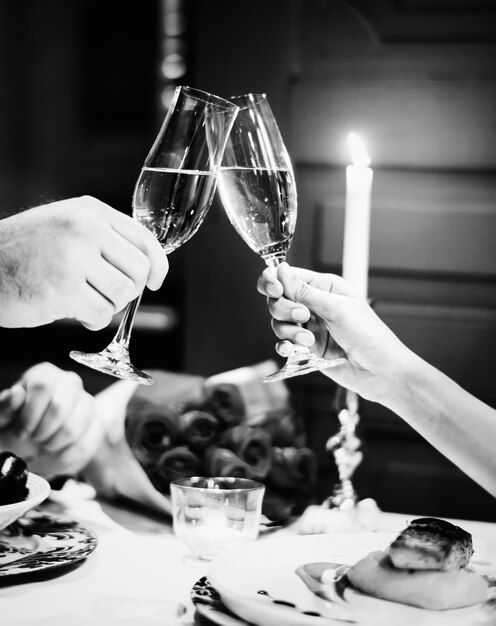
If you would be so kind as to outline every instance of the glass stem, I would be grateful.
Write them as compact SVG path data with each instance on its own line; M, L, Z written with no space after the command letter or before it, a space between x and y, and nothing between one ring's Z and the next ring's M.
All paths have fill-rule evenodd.
M277 253L270 256L264 257L264 261L268 267L275 275L277 271L277 267L283 262L287 259L285 253ZM297 344L293 344L293 352L289 355L288 359L295 358L300 358L303 353L303 355L310 354L310 350L308 347ZM301 327L304 326L300 323L296 323L297 326Z
M125 312L115 336L111 344L117 344L121 347L127 350L128 349L133 325L136 313L138 308L143 294L140 294L137 298L129 303L126 308Z
M267 266L275 273L277 269L277 268L281 263L285 261L285 254L283 253L276 254L265 257L264 256L264 260Z

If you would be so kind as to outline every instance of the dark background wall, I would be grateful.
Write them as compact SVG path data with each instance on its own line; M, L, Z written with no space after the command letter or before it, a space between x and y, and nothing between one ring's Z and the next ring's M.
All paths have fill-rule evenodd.
M162 4L155 0L127 5L114 0L102 3L92 0L47 0L43 2L7 0L0 5L0 209L5 214L36 204L84 194L93 195L127 214L131 213L131 199L137 175L166 112L160 97L168 82L160 70L163 59L162 43L165 36ZM106 331L94 333L68 321L40 329L0 330L2 346L2 367L7 370L5 376L13 376L28 363L49 359L66 368L74 368L82 374L91 390L95 390L113 381L110 377L93 375L91 371L80 367L67 357L70 349L99 350L109 342L117 327L118 318ZM184 264L180 251L171 268L167 288L158 293L146 292L143 300L145 307L157 307L167 321L159 320L158 331L139 319L133 348L139 364L177 369L181 366L180 328L175 313L181 309ZM157 334L161 340L156 350Z
M491 2L477 2L334 0L264 2L259 0L235 11L229 1L197 4L197 80L203 85L226 94L250 91L267 91L294 162L299 196L298 226L290 254L291 263L326 271L341 271L345 189L346 137L352 129L363 136L371 153L374 172L371 226L370 293L378 313L409 346L484 401L496 406L496 203L496 12ZM186 367L206 373L269 357L273 342L264 303L253 294L261 263L233 233L221 211L215 208L188 254L189 268L200 267L214 279L193 281L189 271L186 348ZM417 509L447 515L496 517L496 505L491 498L392 414L372 403L362 403L361 431L366 456L355 477L362 495L373 495L385 509L409 510L413 498ZM325 482L334 472L323 451L323 444L337 428L331 416L332 388L319 374L293 379L289 384L306 418L309 439L320 455ZM208 329L197 323L199 310L210 321ZM218 307L229 292L232 304Z
M374 170L371 229L370 290L377 311L408 345L487 403L496 406L496 11L491 0L346 0L151 0L127 3L87 0L2 0L0 8L0 208L5 212L53 199L89 193L128 213L135 178L163 117L168 90L175 82L186 83L226 96L251 91L266 91L295 165L300 213L289 262L324 271L341 271L347 133L354 130L366 139ZM162 315L159 327L150 327L144 314L138 322L131 348L136 364L207 375L274 357L274 343L264 302L254 288L263 263L239 239L216 201L205 223L193 240L170 257L171 271L162 291L146 294L141 311L157 311ZM374 496L384 509L424 511L439 515L496 519L495 502L392 414L372 403L362 403L361 433L366 457L355 478L361 495ZM0 330L2 380L7 384L25 367L44 358L80 372L91 391L113 382L79 368L66 357L71 348L100 349L110 340L116 326L95 334L65 322L41 329ZM306 418L309 441L320 457L324 483L332 484L334 469L323 452L324 442L338 428L330 410L333 389L328 380L317 374L291 380L295 403Z

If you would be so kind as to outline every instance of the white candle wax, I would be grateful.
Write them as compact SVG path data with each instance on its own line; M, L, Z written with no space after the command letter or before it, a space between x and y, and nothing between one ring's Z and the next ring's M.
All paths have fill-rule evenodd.
M343 276L358 295L363 298L367 298L368 288L370 221L371 197L373 170L368 166L370 159L356 134L350 134L349 138L353 164L346 167L346 198L343 251Z

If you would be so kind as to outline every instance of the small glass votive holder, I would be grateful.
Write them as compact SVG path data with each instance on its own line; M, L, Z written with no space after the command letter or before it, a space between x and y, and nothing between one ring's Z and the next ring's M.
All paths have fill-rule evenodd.
M195 557L202 559L209 560L228 549L242 545L255 540L259 533L262 505L265 487L262 483L250 479L231 477L208 477L194 476L173 481L170 485L174 533L188 546Z

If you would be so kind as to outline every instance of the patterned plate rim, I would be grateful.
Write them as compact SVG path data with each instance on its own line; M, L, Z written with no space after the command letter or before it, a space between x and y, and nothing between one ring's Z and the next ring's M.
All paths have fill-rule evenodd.
M84 559L92 553L98 544L98 538L95 532L75 520L59 515L55 515L48 512L31 511L0 532L0 579L39 572L70 565ZM62 544L55 546L48 551L27 550L25 554L14 561L2 564L1 554L11 551L21 551L9 540L18 537L29 537L34 535L45 537L51 537ZM64 546L64 541L77 539L77 544L70 547Z
M198 612L211 621L217 624L235 624L241 626L254 626L233 613L230 609L226 607L217 591L212 585L205 575L195 582L190 592L191 601Z

